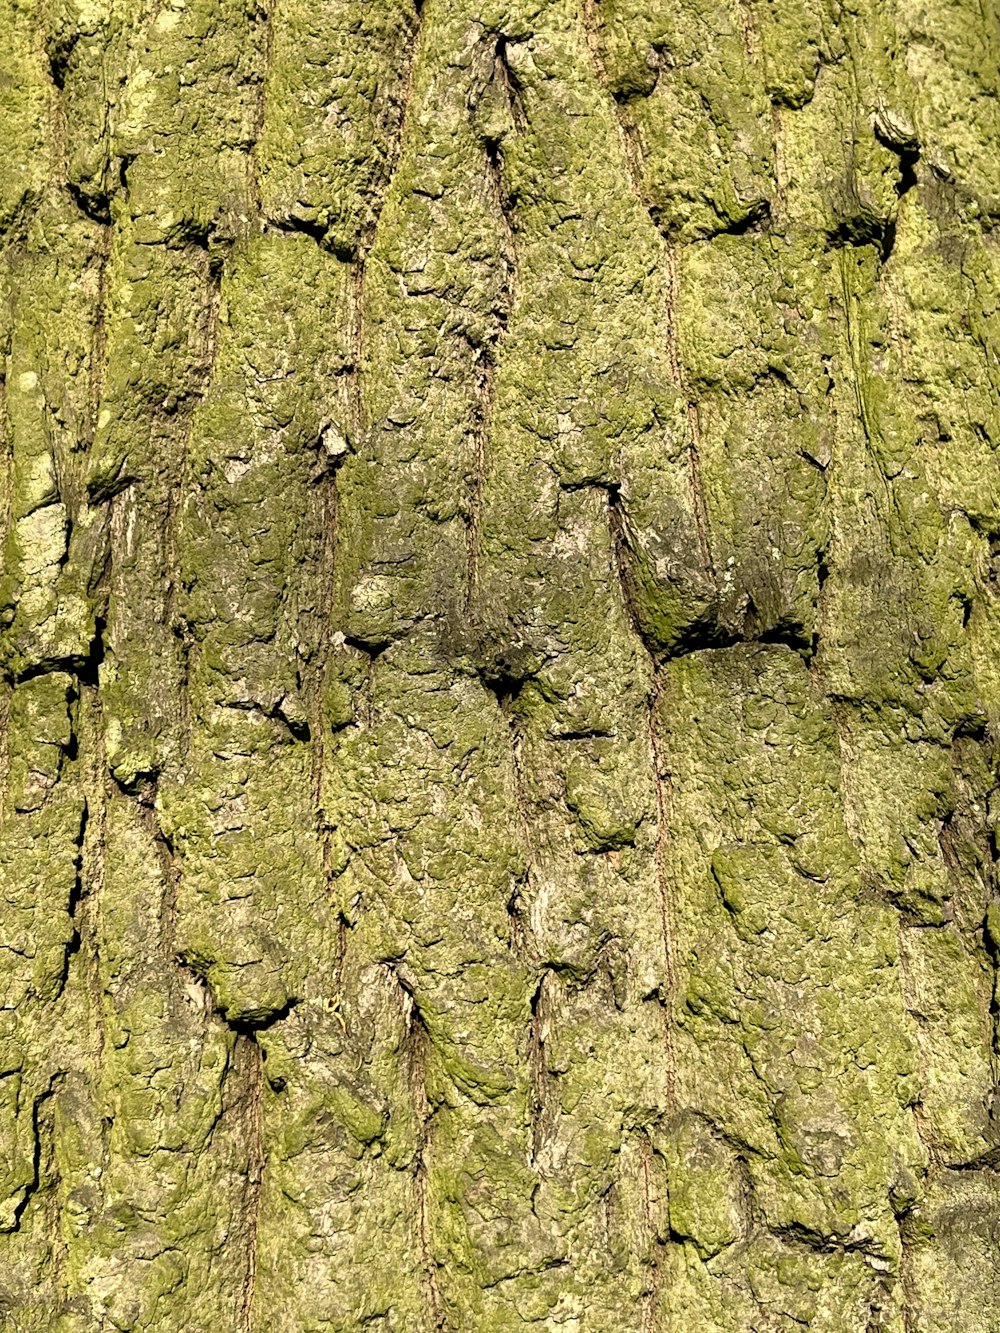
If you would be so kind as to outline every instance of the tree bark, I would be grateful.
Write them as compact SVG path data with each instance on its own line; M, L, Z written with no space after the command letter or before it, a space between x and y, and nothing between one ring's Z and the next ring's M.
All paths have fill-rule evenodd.
M996 1333L1000 1330L996 824L1000 680L1000 186L1000 14L985 0L307 0L0 0L0 348L0 992L0 1328L18 1332L309 1333L549 1330L571 1333Z

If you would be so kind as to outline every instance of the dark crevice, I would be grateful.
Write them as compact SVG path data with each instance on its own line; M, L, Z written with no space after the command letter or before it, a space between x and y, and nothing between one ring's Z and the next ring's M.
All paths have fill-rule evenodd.
M50 78L54 86L61 94L65 89L66 78L74 51L79 42L81 35L79 30L68 31L63 38L54 41L47 45L46 53L48 58Z
M592 476L576 481L559 481L559 490L568 494L589 490L596 490L605 492L609 497L613 496L617 503L620 496L620 483L606 480L605 478Z
M992 753L993 739L989 723L982 719L972 716L960 720L956 726L953 735L953 742L964 740L972 741L977 744L989 746Z
M343 725L362 725L371 726L374 719L374 698L376 667L379 660L392 645L393 640L369 640L353 636L344 636L341 640L338 635L338 641L344 646L362 654L366 658L364 679L360 684L357 695L358 707L354 716L343 719ZM342 730L343 726L333 726L331 732ZM318 734L325 735L322 728Z
M783 645L809 658L814 654L814 635L807 633L805 627L799 622L781 622L764 631L742 639L738 642L757 643L767 645Z
M109 775L118 791L136 800L145 812L147 808L147 793L152 787L154 791L160 775L158 769L138 770L134 777L126 779L119 774L112 771Z
M92 221L104 226L111 225L110 198L105 194L89 195L77 184L71 181L66 181L66 190L81 213Z
M537 1281L539 1275L570 1268L570 1261L563 1258L549 1258L539 1263L520 1269L513 1273L507 1273L500 1277L482 1283L482 1290L487 1291L494 1290L500 1286L517 1278L530 1276L533 1280Z
M530 901L533 848L532 825L526 792L522 750L524 739L521 716L515 706L527 680L511 662L509 671L504 664L504 657L501 653L500 660L478 670L480 681L493 696L500 716L507 723L510 746L509 750L513 803L525 858L508 899L507 912L510 932L508 944L512 952L523 957L530 932L527 908Z
M817 586L815 602L815 626L811 635L807 661L814 663L819 651L821 640L824 591L830 576L830 572L827 560L828 554L826 550L818 551L816 568Z
M224 706L236 711L261 716L284 727L294 740L302 742L311 740L311 728L307 719L299 716L290 716L280 706L284 699L270 708L265 708L252 701L234 701Z
M288 718L279 707L273 715L274 720L280 721L286 728L294 740L301 742L308 742L311 738L311 729L308 720L297 718Z
M954 905L950 895L930 900L907 901L905 888L883 883L876 870L866 869L861 872L860 882L861 898L866 902L890 907L897 916L900 926L913 931L935 932L948 930L954 923ZM828 692L827 697L835 708L845 706L849 710L858 705L855 699ZM908 1012L919 1021L924 1021L925 1017L918 1008L908 1008ZM904 838L904 842L912 854L913 844ZM928 906L933 914L933 919L928 919L927 912Z
M760 232L767 229L771 222L772 210L770 200L764 199L755 203L749 210L745 216L724 226L707 239L712 239L718 236L741 236L749 233Z
M66 520L64 545L58 559L58 567L61 573L69 565L75 526L74 516L69 515ZM69 508L69 500L65 493L60 485L61 498Z
M257 1033L267 1030L287 1018L290 1014L301 1002L301 998L292 996L280 1008L270 1011L263 1017L254 1019L229 1017L224 1010L217 1008L216 1012L222 1017L228 1027L234 1032L255 1041Z
M50 1076L48 1087L33 1100L31 1120L33 1141L32 1152L32 1178L25 1187L23 1196L13 1207L13 1226L11 1230L18 1231L22 1217L28 1205L40 1187L41 1181L42 1146L42 1109L55 1092L64 1077L62 1071Z
M72 659L56 657L46 658L19 669L15 669L9 666L4 668L3 679L7 685L12 686L55 672L66 672L72 674L74 670L74 664Z
M127 193L128 189L127 177L129 169L139 155L135 154L123 154L118 160L118 182L119 188L122 193Z
M828 553L824 551L819 553L817 561L817 582L819 595L822 595L825 586L830 576L830 570L828 562Z
M818 471L821 475L825 475L827 471L828 465L812 454L805 450L799 450L798 457Z
M719 623L714 608L700 616L693 616L668 647L652 637L644 624L638 608L637 588L633 568L636 557L618 485L606 486L609 504L609 522L612 547L619 584L628 619L635 635L643 645L655 667L674 658L705 650L731 647L742 641L739 635Z
M895 217L886 222L882 237L880 248L880 260L883 265L887 264L895 245L897 226Z
M874 247L883 257L891 248L891 240L887 235L890 228L887 220L870 215L860 214L853 217L843 219L828 233L830 249Z
M368 640L360 637L345 635L343 641L345 646L352 648L362 653L374 662L378 660L392 645L392 639L378 639Z
M524 687L527 678L514 673L508 669L502 655L500 659L480 669L479 676L484 686L494 697L500 709L506 712L516 703Z
M258 1017L230 1015L225 1008L215 1002L207 975L214 959L210 961L181 952L174 955L177 965L195 979L205 992L210 1010L234 1033L256 1043L256 1035L273 1027L288 1017L292 1011L302 1003L301 997L291 996L279 1007L269 1009Z
M495 51L495 75L500 86L504 91L515 130L521 131L527 126L527 120L523 99L523 89L509 61L508 52L509 40L504 34L498 36Z
M891 132L876 119L873 129L875 138L884 148L898 156L900 174L895 186L895 193L900 197L920 185L916 169L921 157L919 144L912 132Z
M87 656L82 659L77 669L77 673L79 680L82 685L98 688L99 682L99 671L105 657L105 645L104 634L106 627L106 621L98 615L95 619L94 633Z
M614 738L617 733L609 729L594 728L586 730L569 730L560 732L550 733L550 738L554 741L575 741Z
M340 436L332 421L328 421L310 446L316 457L316 462L308 480L313 484L328 482L337 485L339 471L350 457L354 455L355 450L348 431ZM351 362L338 371L338 376L353 377L357 375L357 364Z
M70 934L64 946L63 956L57 990L57 994L61 995L68 983L72 959L79 954L82 946L82 936L80 922L80 909L86 894L84 882L84 849L90 815L89 803L85 800L76 841L77 848L74 860L74 877L66 907L66 913L71 926Z
M322 222L293 215L287 215L279 219L270 219L263 229L286 235L302 234L311 238L322 248L330 250L340 259L351 263L356 257L356 248L345 254L343 244L335 245L328 243L328 227Z
M123 457L118 466L118 471L112 475L101 475L88 478L87 491L90 502L95 505L108 502L142 480L139 474L127 471L128 459Z
M503 182L503 161L502 138L484 138L484 144L487 168L490 176L494 181ZM501 187L501 197L507 197ZM505 313L502 317L506 319Z
M280 1094L286 1090L288 1082L287 1078L283 1075L276 1075L270 1076L265 1073L265 1077L268 1086L271 1091L276 1094ZM261 1054L262 1063L266 1065L267 1057L267 1052L262 1049Z
M103 652L95 657L95 649L93 643L87 653L62 656L45 657L19 669L7 668L4 672L4 679L11 685L20 684L44 676L56 673L63 673L78 677L83 684L96 684L96 670L103 658Z
M543 1031L545 1020L544 1011L545 989L550 977L554 975L554 969L547 964L543 969L530 1001L529 1045L529 1059L533 1084L533 1094L530 1119L531 1142L530 1151L530 1162L536 1162L541 1148L548 1081L548 1073L546 1066Z
M860 214L854 217L842 220L830 235L831 246L835 248L851 246L858 247L869 245L875 247L884 266L890 258L895 245L897 230L897 217L895 209L889 218L879 218L869 214ZM920 159L919 148L900 148L881 139L882 144L899 155L900 175L894 187L898 200L919 185L916 167Z
M919 186L919 180L916 169L921 156L918 149L900 151L900 175L895 187L897 196L901 197Z
M1000 1145L988 1150L979 1157L970 1161L963 1161L955 1162L944 1159L940 1162L941 1169L959 1173L996 1172L1000 1164Z
M852 1241L824 1234L800 1223L794 1222L786 1224L769 1225L768 1230L773 1237L792 1247L805 1248L816 1254L857 1254L883 1260L887 1257L883 1249L877 1244L866 1240Z
M677 630L669 645L653 637L644 624L638 608L638 592L634 566L640 559L635 552L618 485L605 486L609 502L609 525L619 584L629 622L655 665L699 652L723 650L742 645L785 645L808 660L815 652L815 636L809 633L801 622L785 619L763 629L759 610L748 594L742 613L742 626L738 629L722 621L717 601L713 602L699 614L692 613L688 622Z
M347 952L349 932L353 929L353 924L344 911L340 910L337 915L337 953L335 965L335 974L338 993L343 990L344 969Z
M436 1331L444 1328L444 1308L438 1281L431 1227L427 1189L430 1142L430 1127L434 1112L427 1095L426 1062L431 1041L430 1034L412 989L400 975L396 967L390 962L385 964L398 986L402 1000L406 1027L403 1043L403 1054L407 1065L413 1106L419 1128L412 1170L416 1197L417 1220L424 1281L431 1320L428 1327Z
M525 925L521 891L526 885L526 880L522 878L514 887L508 899L506 906L510 933L509 942L509 947L514 954L520 954L523 950L525 942Z

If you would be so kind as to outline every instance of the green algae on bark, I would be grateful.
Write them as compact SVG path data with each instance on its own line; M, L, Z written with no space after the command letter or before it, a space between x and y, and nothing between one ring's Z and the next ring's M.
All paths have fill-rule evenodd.
M971 0L508 0L0 0L0 1020L0 1328L26 1333L214 1329L233 1333L548 1329L590 1333L943 1333L1000 1330L996 854L1000 505L999 29L994 11Z

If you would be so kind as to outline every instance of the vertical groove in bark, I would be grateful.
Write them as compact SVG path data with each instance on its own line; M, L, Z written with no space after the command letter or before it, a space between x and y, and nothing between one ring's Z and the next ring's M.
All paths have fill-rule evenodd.
M548 1076L545 1057L546 989L554 974L547 967L542 973L531 1001L531 1018L529 1034L529 1058L532 1077L532 1101L531 1105L529 1162L533 1167L538 1162L545 1129L545 1118L547 1110L547 1092Z
M685 400L688 431L687 459L694 515L704 564L713 582L718 583L712 552L708 517L702 484L699 458L700 442L700 428L698 407L689 390L680 351L677 327L677 249L671 241L665 240L664 249L667 343L668 357L677 388Z
M474 469L470 491L469 513L467 525L466 614L472 615L478 591L478 567L481 515L487 465L487 448L493 408L493 367L488 361L477 368L477 406L474 421L475 446Z
M0 819L7 819L11 813L8 808L10 797L10 763L9 726L12 686L5 674L0 673Z
M642 1333L658 1333L659 1328L658 1307L662 1281L662 1254L663 1246L652 1210L651 1201L652 1186L651 1167L653 1148L647 1133L642 1133L640 1140L642 1145L643 1201L644 1224L650 1239L652 1253L650 1279L642 1310Z
M263 1179L266 1163L263 1136L263 1110L264 1080L262 1054L259 1044L252 1034L239 1034L236 1039L234 1060L238 1059L245 1068L246 1091L243 1098L246 1108L248 1165L245 1200L245 1220L244 1227L246 1251L241 1310L241 1333L253 1333L257 1323L254 1313L258 1258L257 1251Z
M735 0L740 19L740 25L745 49L747 56L751 61L756 59L758 55L758 44L754 18L753 0Z
M524 894L530 896L533 854L530 821L528 817L522 755L523 740L517 728L516 720L511 718L511 752L517 820L521 831L525 853L525 863L523 875ZM523 909L523 900L519 888L515 888L510 910L517 929L516 933L512 931L512 943L525 945L525 935Z
M784 223L785 201L785 166L783 154L783 122L781 108L777 103L771 103L771 131L773 144L774 166L774 198L772 206L772 214L776 222Z
M414 20L410 39L405 78L403 82L402 107L396 138L395 157L390 163L386 174L382 196L383 200L389 195L402 154L412 105L414 84L418 60L424 29L424 0L414 0L413 9ZM372 236L375 229L373 225Z
M666 1084L669 1110L674 1110L676 1103L676 1062L674 1050L674 1030L677 982L674 943L674 915L671 905L671 882L667 859L667 834L669 778L658 727L658 715L661 707L662 685L657 664L652 661L653 685L648 704L650 746L653 757L657 805L656 872L662 928L665 976L665 992L660 1001L663 1010L666 1053Z
M445 1318L437 1280L428 1210L428 1171L427 1156L429 1141L425 1138L421 1145L414 1179L417 1196L420 1242L423 1260L430 1320L429 1327L437 1331L445 1328Z
M254 150L260 141L265 127L267 115L267 86L273 63L272 59L274 36L274 20L275 12L280 0L258 0L264 32L260 48L261 67L259 96L252 144L247 155L247 162L250 190L258 215L261 211L260 202L260 192L254 156Z
M190 692L191 661L194 645L191 629L183 612L179 536L183 508L190 495L192 483L190 472L191 447L198 405L206 401L215 376L222 294L223 269L212 270L206 253L207 298L204 312L205 336L202 354L200 382L194 390L195 404L190 411L182 448L180 469L175 484L169 491L165 520L167 572L165 627L179 639L180 673L180 691L178 719L183 752L189 747L192 723Z
M630 626L649 663L651 682L646 708L649 750L652 758L656 805L655 869L661 930L664 972L664 993L658 998L663 1012L667 1090L670 1110L674 1111L676 1100L676 1063L674 1049L674 1030L676 998L676 967L674 937L674 914L671 902L671 883L668 862L668 826L669 772L660 734L658 716L662 706L662 680L657 656L648 644L638 619L629 589L629 578L626 565L628 544L617 489L608 490L608 519L614 570L619 592Z
M502 351L504 337L517 302L518 266L516 226L503 176L504 147L501 139L487 139L484 145L485 186L498 226L500 237L498 263L501 270L494 307L491 312L492 334L475 348L476 404L473 417L475 448L467 524L467 556L465 614L474 623L479 592L479 564L482 514L489 461L489 441L493 425L496 370ZM504 39L499 37L493 49L492 81L501 91L514 133L518 132L523 120L518 103L514 78L506 60ZM492 34L486 34L486 42L492 42Z
M397 975L396 980L403 1001L406 1032L407 1069L417 1126L413 1176L417 1207L417 1219L423 1278L427 1303L428 1327L436 1330L445 1328L442 1299L438 1281L428 1195L428 1179L430 1164L430 1126L432 1112L427 1096L425 1066L429 1037L422 1018L409 992L401 985Z
M649 211L643 187L641 155L635 141L634 130L628 118L626 107L610 87L602 50L600 30L600 0L582 0L581 15L587 41L598 82L613 103L617 129L631 185L638 201Z
M582 14L587 40L599 81L613 102L616 123L629 178L637 198L645 209L661 240L664 256L666 344L667 356L676 387L685 400L689 439L687 455L693 508L704 564L713 582L718 583L712 554L709 523L701 480L699 461L700 429L697 403L691 395L681 357L677 329L677 244L662 228L644 190L642 161L626 107L610 90L601 47L599 10L599 0L582 0ZM749 25L744 0L738 0Z
M91 385L91 418L89 426L89 444L93 444L103 391L107 348L107 329L106 324L108 289L108 269L114 238L114 228L111 223L101 228L102 239L97 258L98 270L98 285L95 320L91 345L90 379Z
M101 897L104 884L106 841L106 800L107 778L101 730L101 710L95 670L94 682L81 684L79 706L81 715L80 748L87 770L84 777L86 806L80 847L79 898L73 917L75 943L85 973L94 1067L100 1068L104 1058L105 1036L98 927L101 913Z

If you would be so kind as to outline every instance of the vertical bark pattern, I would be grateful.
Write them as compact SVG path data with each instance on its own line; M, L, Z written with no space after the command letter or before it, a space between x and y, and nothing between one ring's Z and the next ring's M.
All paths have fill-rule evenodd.
M0 1326L24 1333L212 1329L223 1333L557 1329L591 1333L944 1333L1000 1331L997 798L1000 502L1000 14L985 0L208 0L0 0L0 1220Z

